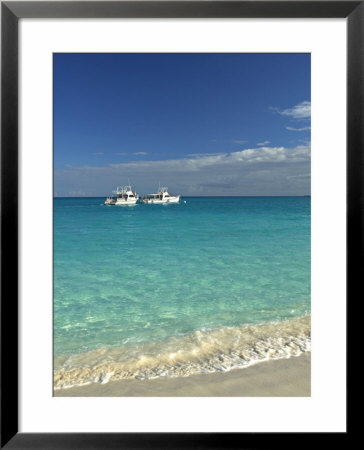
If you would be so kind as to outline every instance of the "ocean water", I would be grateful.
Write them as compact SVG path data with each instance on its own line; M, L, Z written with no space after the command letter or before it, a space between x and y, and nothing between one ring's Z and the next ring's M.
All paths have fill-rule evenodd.
M54 198L54 385L56 389L95 382L104 383L110 380L129 378L145 379L161 376L187 376L191 374L228 370L271 358L285 358L310 350L310 197L184 197L178 205L105 206L102 198Z

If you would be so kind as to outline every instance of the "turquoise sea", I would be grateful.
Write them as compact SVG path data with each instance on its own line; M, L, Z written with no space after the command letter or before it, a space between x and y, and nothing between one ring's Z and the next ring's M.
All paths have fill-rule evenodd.
M104 198L54 198L54 388L127 378L147 379L162 376L188 376L194 373L212 372L247 366L261 360L294 356L310 349L310 197L183 197L178 205L104 206Z

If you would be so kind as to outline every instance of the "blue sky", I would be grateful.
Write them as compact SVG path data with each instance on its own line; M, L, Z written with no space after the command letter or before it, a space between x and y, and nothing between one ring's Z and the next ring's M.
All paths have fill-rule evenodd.
M130 183L139 194L154 192L160 182L173 192L185 195L302 195L310 193L310 54L54 54L54 190L56 196L87 196L108 195L116 186Z

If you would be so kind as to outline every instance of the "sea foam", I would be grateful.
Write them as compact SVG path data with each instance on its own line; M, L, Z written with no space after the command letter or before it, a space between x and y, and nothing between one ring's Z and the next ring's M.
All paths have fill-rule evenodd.
M193 332L186 335L170 338L162 342L154 342L146 344L111 348L101 348L87 352L60 357L55 360L54 383L54 388L59 389L93 383L105 384L110 381L126 379L138 379L142 380L160 377L186 377L194 374L211 373L247 367L256 363L272 359L281 359L299 355L311 350L310 315L285 321L258 325L247 325L239 327L224 327L219 329Z

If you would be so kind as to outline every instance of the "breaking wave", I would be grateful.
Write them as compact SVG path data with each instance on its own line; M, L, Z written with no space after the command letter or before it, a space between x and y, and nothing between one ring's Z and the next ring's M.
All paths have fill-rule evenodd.
M311 350L310 315L281 322L270 323L259 325L246 325L238 327L225 327L213 330L202 330L181 336L174 337L162 342L151 342L142 344L110 348L105 347L82 353L70 355L66 355L56 358L54 368L54 389L59 389L95 383L105 384L109 381L128 379L151 379L159 377L185 377L195 374L209 373L247 367L258 362L274 359L288 358L292 356L298 356L304 352Z

